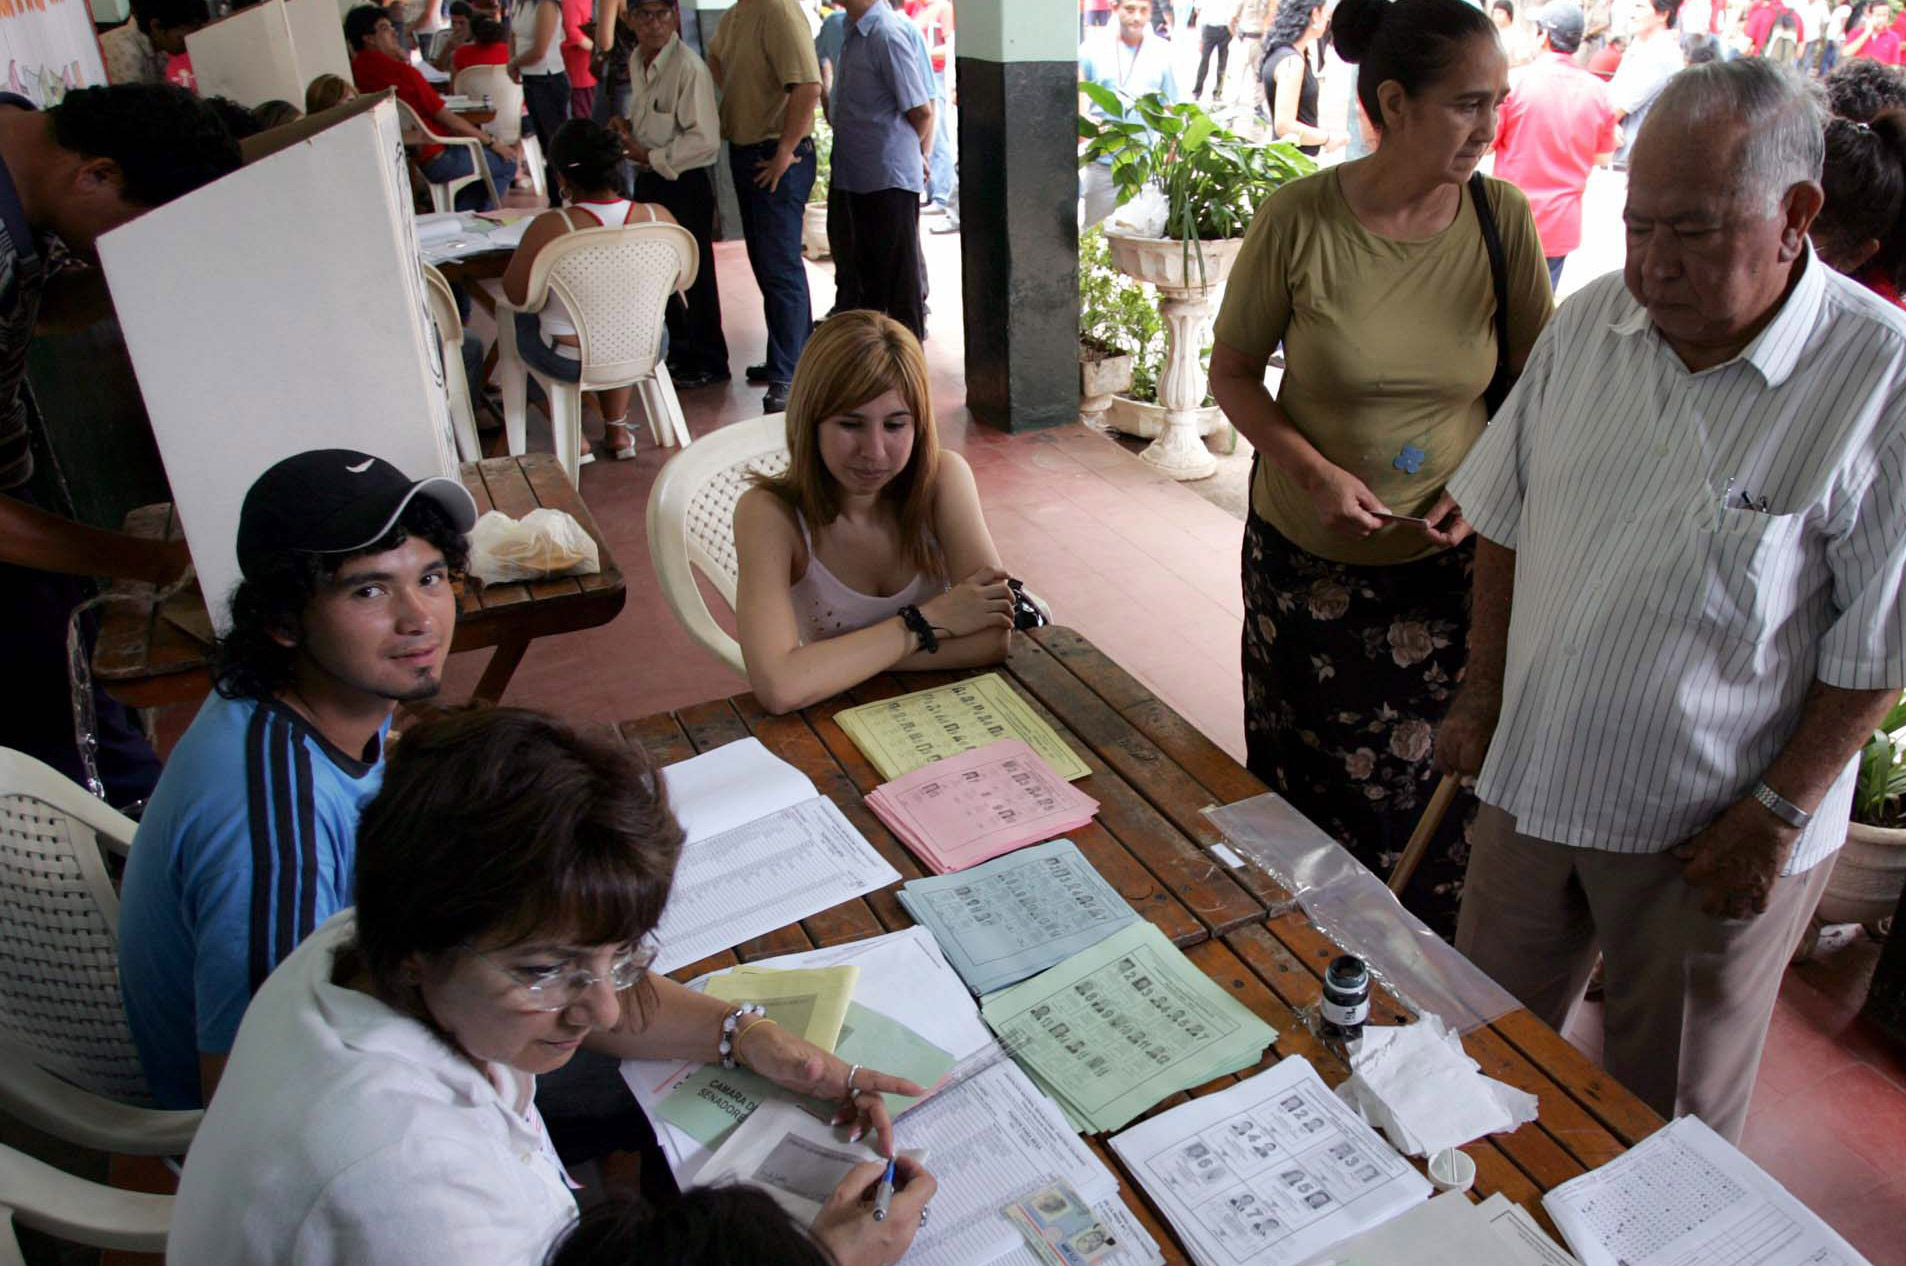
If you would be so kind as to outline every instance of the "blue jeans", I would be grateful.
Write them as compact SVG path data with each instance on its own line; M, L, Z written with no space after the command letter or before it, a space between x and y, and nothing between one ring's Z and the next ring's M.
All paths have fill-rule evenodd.
M1546 257L1545 262L1547 266L1551 281L1552 290L1559 286L1559 281L1567 256L1563 255L1555 257Z
M935 99L935 134L930 159L926 196L929 202L945 206L953 189L955 160L949 132L947 114L949 107L942 82L940 95Z
M778 147L778 141L730 146L730 162L750 265L763 296L768 338L766 365L770 384L788 385L813 324L808 284L801 253L803 212L816 175L816 157L812 139L803 139L795 151L795 160L772 192L755 184L756 164L772 159Z
M463 146L450 147L419 167L426 179L434 183L443 183L472 173L473 167L468 150ZM485 148L484 154L499 197L503 196L510 187L517 170L516 162ZM494 209L483 183L479 180L459 189L454 199L458 211L478 211Z

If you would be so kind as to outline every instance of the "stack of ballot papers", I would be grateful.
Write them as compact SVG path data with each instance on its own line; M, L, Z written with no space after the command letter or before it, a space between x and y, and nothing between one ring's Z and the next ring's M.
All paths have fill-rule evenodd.
M1682 1116L1610 1162L1547 1192L1542 1203L1584 1266L1861 1266L1866 1259L1769 1175L1695 1116Z
M1526 1211L1499 1192L1478 1206L1463 1192L1446 1192L1373 1229L1350 1238L1310 1260L1305 1266L1579 1266L1575 1259L1554 1243Z
M897 892L901 903L918 923L930 930L950 963L974 994L987 994L1032 976L1138 922L1140 917L1069 840L1062 839L1019 851L955 875L909 881Z
M1445 1029L1439 1017L1427 1014L1414 1024L1399 1026L1366 1026L1351 1051L1352 1075L1337 1092L1407 1155L1422 1156L1462 1145L1489 1134L1510 1131L1537 1117L1537 1097L1481 1074L1479 1065L1465 1053L1460 1036Z
M1079 1132L1094 1133L1118 1128L1170 1095L1254 1065L1277 1034L1194 965L1149 922L1136 922L1037 976L987 997L981 1014L1037 1084L1058 1102Z
M1430 1184L1331 1093L1305 1059L1292 1057L1236 1085L1167 1111L1112 1138L1111 1146L1175 1229L1199 1266L1295 1266L1422 1203L1430 1194Z
M800 771L771 754L757 739L747 738L664 768L660 775L685 839L668 900L656 932L659 954L652 970L664 974L899 880L899 874L879 856L839 810Z
M1021 740L1005 739L952 755L882 785L866 796L866 803L910 850L938 874L955 872L1088 824L1096 812L1098 802L1073 788Z
M501 225L477 215L451 212L417 215L416 224L420 255L425 263L436 264L486 252L513 250L519 245L530 223L529 217Z
M914 1266L977 1266L1000 1261L1026 1266L1037 1261L1020 1230L1002 1212L1005 1206L1060 1179L1078 1193L1116 1241L1096 1266L1155 1266L1163 1260L1155 1244L1119 1201L1116 1177L1010 1060L997 1061L922 1105L895 1124L896 1150L917 1155L939 1184L930 1219L901 1260ZM850 1144L844 1132L784 1105L769 1105L756 1112L730 1135L697 1178L702 1184L745 1183L761 1187L800 1221L809 1222L849 1168L874 1157L865 1140Z
M961 980L947 964L929 932L918 927L845 945L781 956L751 965L757 969L809 970L853 965L859 971L835 1053L847 1061L906 1077L930 1088L953 1076L951 1062L984 1057L998 1048ZM733 1128L766 1102L790 1100L790 1095L746 1070L675 1061L632 1060L622 1063L623 1078L655 1126L658 1139L680 1184L692 1183ZM912 1103L890 1096L888 1110L898 1118ZM688 1103L663 1104L692 1081ZM691 988L705 989L718 973L689 982Z
M995 672L968 680L867 704L837 713L835 719L887 782L929 764L1007 737L1022 740L1068 782L1088 775L1090 770L1050 726Z

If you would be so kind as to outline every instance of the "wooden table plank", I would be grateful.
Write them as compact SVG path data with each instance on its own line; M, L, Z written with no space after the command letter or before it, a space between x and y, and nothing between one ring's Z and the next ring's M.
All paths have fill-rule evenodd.
M460 618L470 616L483 609L505 607L530 602L528 587L519 582L490 584L469 577L463 582L467 594L460 596L459 612ZM495 509L491 496L478 471L473 479L466 473L464 483L476 504L478 517ZM475 606L466 604L461 598L471 596L475 598Z

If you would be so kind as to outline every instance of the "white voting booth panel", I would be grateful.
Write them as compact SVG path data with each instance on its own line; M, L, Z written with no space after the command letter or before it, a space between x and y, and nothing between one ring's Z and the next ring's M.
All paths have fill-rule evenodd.
M200 93L205 96L225 96L249 108L277 98L301 107L311 79L328 72L351 78L341 21L334 0L268 0L264 3L236 12L185 37Z
M270 151L225 178L150 212L100 238L100 255L186 536L215 624L227 624L227 599L236 580L235 531L244 493L259 473L286 456L313 448L349 448L384 456L413 478L458 474L439 345L428 314L395 107L388 92L355 100L254 140Z

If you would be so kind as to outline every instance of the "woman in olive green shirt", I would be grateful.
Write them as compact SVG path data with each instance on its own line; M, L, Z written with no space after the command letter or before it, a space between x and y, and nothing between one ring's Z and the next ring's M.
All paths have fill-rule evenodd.
M1429 798L1433 733L1463 668L1473 550L1469 526L1443 487L1486 425L1484 395L1498 364L1494 275L1469 180L1493 139L1508 70L1492 24L1462 0L1342 0L1332 20L1337 49L1359 65L1358 97L1383 136L1376 154L1286 185L1264 203L1246 239L1217 321L1210 384L1219 404L1258 450L1243 561L1245 716L1249 767L1381 876L1389 872ZM1518 370L1553 308L1546 266L1525 197L1511 185L1481 181L1506 259L1510 370ZM1442 933L1453 932L1471 802L1459 802L1404 895L1405 904ZM1263 386L1267 358L1282 343L1287 366L1276 401Z

